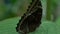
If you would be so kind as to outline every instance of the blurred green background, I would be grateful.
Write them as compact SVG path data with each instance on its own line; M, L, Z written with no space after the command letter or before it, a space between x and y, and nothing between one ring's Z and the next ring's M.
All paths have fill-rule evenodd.
M19 21L20 20L22 15L27 11L28 7L30 4L32 0L0 0L0 34L18 34L15 29L16 25ZM36 29L36 31L29 33L27 34L60 34L60 0L40 0L42 4L43 11L42 20L41 19L42 23L41 26Z

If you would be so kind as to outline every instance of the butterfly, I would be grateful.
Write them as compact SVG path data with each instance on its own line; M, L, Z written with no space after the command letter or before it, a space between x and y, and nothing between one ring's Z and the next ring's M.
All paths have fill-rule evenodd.
M32 0L31 4L29 5L26 13L24 13L24 14L19 21L18 25L17 23L16 31L20 34L25 34L35 31L38 26L39 28L40 23L41 24L42 12L42 8L41 1L37 0Z

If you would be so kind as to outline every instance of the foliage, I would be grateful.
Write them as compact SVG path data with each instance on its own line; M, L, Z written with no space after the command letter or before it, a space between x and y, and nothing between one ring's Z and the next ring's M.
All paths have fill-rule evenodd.
M40 25L36 30L36 31L29 33L30 34L60 34L60 18L58 19L57 20L55 23L50 21L45 20L47 21L42 21L41 27ZM0 21L0 34L18 34L16 31L15 26L16 28L16 25L18 22L20 18L21 17L15 17L13 18L7 19L3 21Z
M0 0L0 34L18 34L15 29L16 25L18 22L20 18L20 17L17 17L17 16L20 16L26 12L27 8L29 5L30 4L31 0L10 0L10 4L6 4L4 3L5 2ZM56 11L57 9L55 10L55 7L57 7L57 5L59 3L60 0L48 0L49 2L47 3L47 0L41 0L42 3L42 8L43 8L43 17L42 17L42 23L41 26L36 29L37 30L28 34L60 34L60 17L58 16L55 22L53 22L49 20L49 21L46 18L51 19L51 14L52 14L52 12ZM59 11L60 9L58 9ZM47 14L47 17L46 17ZM47 5L47 4L49 4ZM47 11L47 12L46 11Z

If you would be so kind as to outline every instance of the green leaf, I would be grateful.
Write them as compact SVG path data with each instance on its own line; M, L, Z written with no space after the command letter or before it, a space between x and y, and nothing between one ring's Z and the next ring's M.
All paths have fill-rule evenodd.
M36 30L36 31L28 33L29 34L60 34L60 25L57 25L60 23L60 19L57 20L59 21L54 22L56 23L49 21L45 20L47 21L42 21L42 23ZM18 21L19 23L20 17L15 17L13 18L8 19L1 21L0 22L0 34L19 34L16 32L16 28Z
M0 21L0 34L17 34L16 29L16 25L18 22L20 18L18 17L14 17L16 18L5 19L7 20Z

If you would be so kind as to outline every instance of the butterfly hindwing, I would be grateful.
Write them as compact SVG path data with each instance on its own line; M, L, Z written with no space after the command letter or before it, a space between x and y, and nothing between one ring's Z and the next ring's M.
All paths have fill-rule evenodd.
M17 23L16 31L18 32L22 32L23 34L27 34L28 32L32 32L36 30L37 26L38 28L41 23L42 14L42 10L41 6L42 8L41 1L37 0L32 0L32 2L28 8L26 13L23 15L19 21L18 25Z

